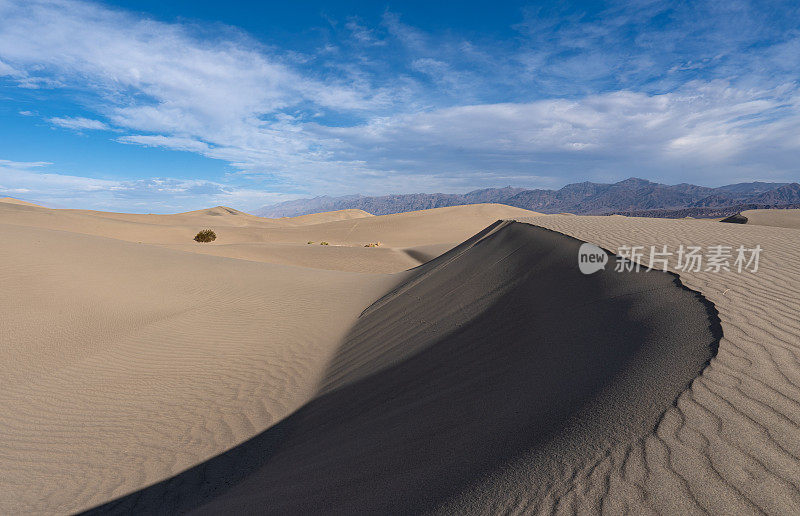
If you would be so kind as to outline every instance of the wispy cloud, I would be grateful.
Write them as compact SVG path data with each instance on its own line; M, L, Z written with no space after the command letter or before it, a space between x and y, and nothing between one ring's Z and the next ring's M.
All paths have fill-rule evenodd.
M12 168L17 169L26 169L44 167L48 166L53 164L50 162L39 161L37 162L23 162L1 159L0 160L0 167Z
M108 130L110 129L108 125L101 121L82 117L52 117L47 120L52 124L64 128L80 131L85 130Z
M360 24L357 18L352 18L346 23L345 27L351 32L353 38L362 44L374 46L382 46L386 45L386 41L377 37L374 30L368 28Z
M214 205L234 205L257 206L291 198L291 196L232 186L211 181L168 178L153 178L141 180L114 180L48 172L46 168L53 164L42 162L29 163L0 160L0 196L24 195L25 199L37 202L51 207L77 206L104 209L122 209L135 212L173 212Z

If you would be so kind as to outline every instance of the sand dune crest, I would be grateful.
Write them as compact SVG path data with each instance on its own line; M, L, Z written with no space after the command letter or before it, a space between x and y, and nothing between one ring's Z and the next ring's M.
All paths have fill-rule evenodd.
M593 444L645 435L707 361L718 336L711 329L715 323L697 294L676 285L674 277L663 273L581 275L576 266L578 241L529 225L499 222L455 249L421 267L363 313L330 364L317 396L291 417L235 449L174 478L97 509L110 513L155 509L171 511L292 513L327 512L415 512L436 507L520 454L556 447L562 455L548 455L531 474L546 479L567 460L580 468ZM571 446L554 437L570 435Z

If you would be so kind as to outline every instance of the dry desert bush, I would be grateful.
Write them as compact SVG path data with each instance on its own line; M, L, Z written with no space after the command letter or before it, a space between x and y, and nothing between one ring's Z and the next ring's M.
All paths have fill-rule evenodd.
M216 235L214 231L210 229L204 229L197 233L197 234L194 238L195 241L203 243L213 242L216 238Z

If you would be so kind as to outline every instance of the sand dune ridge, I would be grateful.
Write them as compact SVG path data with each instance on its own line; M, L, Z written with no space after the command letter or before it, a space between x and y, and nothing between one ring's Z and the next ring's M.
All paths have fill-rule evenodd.
M208 513L260 511L278 514L304 512L410 512L433 509L520 455L546 449L532 475L547 478L567 460L577 470L588 458L586 454L609 440L631 440L650 431L666 408L707 363L716 341L713 322L697 293L677 286L674 277L660 272L582 276L575 265L579 241L525 224L499 222L448 253L410 272L403 282L363 312L330 363L317 395L296 413L237 448L169 480L99 508L98 512L124 513L132 507Z

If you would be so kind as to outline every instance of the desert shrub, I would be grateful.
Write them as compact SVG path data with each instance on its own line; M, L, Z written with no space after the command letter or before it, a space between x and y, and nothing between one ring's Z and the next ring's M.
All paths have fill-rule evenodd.
M368 243L363 246L365 247L378 247L382 245L381 242L374 242L372 243Z
M320 245L325 245L325 246L329 245L329 243L325 241L320 242Z
M213 242L216 238L216 235L214 231L210 229L204 229L197 233L197 234L194 238L195 241L203 243Z
M308 241L307 244L310 244L308 245L315 243L312 241Z

